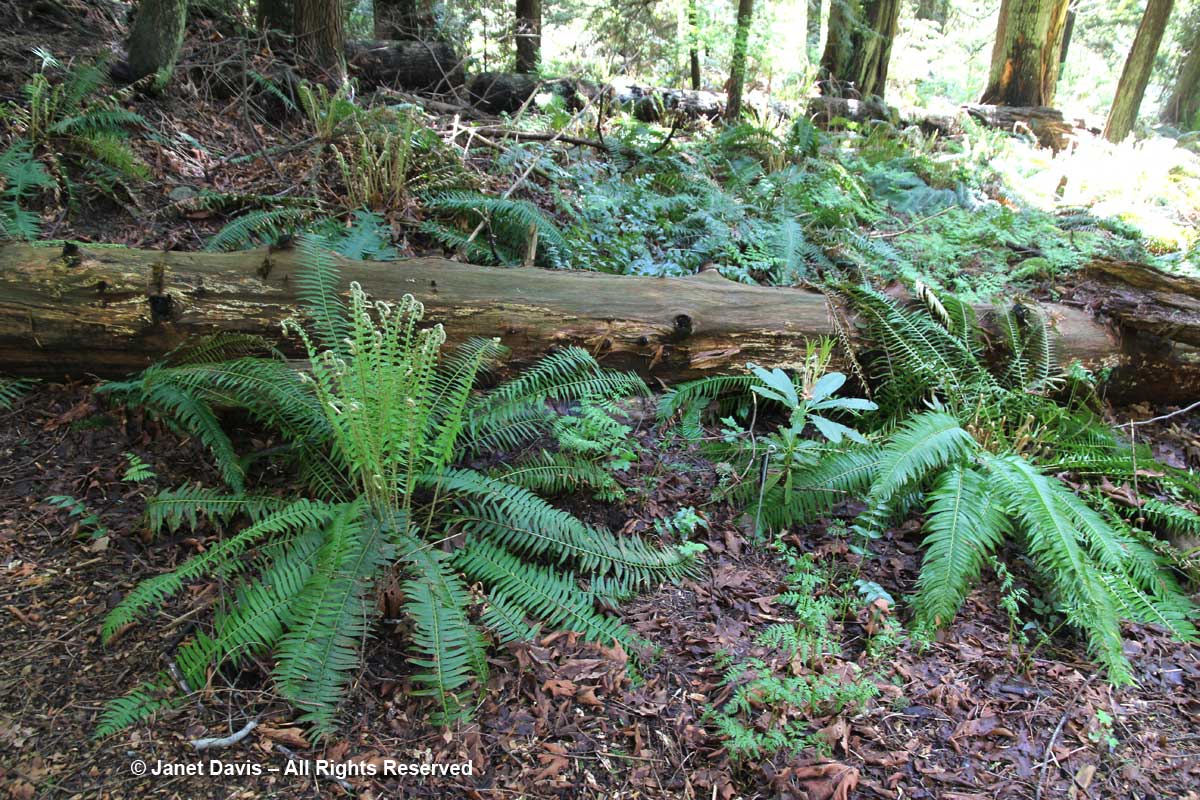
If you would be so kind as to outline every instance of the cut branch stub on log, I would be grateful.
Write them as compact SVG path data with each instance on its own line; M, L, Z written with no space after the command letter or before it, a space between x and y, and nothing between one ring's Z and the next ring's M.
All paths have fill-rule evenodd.
M426 304L428 322L442 322L453 342L477 336L497 337L512 350L514 363L526 363L558 347L578 344L612 367L631 369L667 383L714 373L741 371L747 362L787 368L804 362L805 339L835 334L834 310L823 294L794 288L753 286L728 281L712 270L684 278L633 277L586 272L476 266L437 258L423 258L378 264L339 259L344 282L358 281L376 298L395 299L408 292ZM11 244L0 246L0 373L56 378L87 375L117 377L144 368L189 337L227 331L278 337L279 322L297 313L296 274L302 266L297 252L259 250L236 253L161 252L102 247L51 247ZM1091 369L1120 366L1122 396L1162 401L1199 396L1200 374L1174 355L1200 339L1200 309L1191 314L1175 349L1159 344L1153 360L1145 360L1142 341L1126 357L1120 335L1095 318L1091 307L1047 303L1041 307L1058 331L1058 351L1063 364L1079 361ZM1123 327L1137 332L1140 320L1152 318L1137 309L1135 298L1146 286L1130 284L1116 311ZM1182 293L1193 299L1200 297L1199 281ZM1156 335L1164 342L1174 334L1163 327ZM1171 380L1149 380L1166 373Z

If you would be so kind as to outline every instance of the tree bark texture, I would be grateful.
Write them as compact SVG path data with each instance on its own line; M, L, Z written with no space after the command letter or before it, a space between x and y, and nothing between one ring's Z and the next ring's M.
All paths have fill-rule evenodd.
M745 79L750 29L753 20L754 0L738 0L735 35L725 112L725 118L730 121L736 121L741 114L742 100Z
M1173 7L1173 0L1149 0L1121 74L1107 120L1104 135L1111 142L1120 143L1132 132L1143 97L1151 76L1153 65Z
M713 270L684 278L632 277L585 272L472 266L435 257L374 264L340 258L343 281L358 281L376 298L395 299L408 292L426 304L428 322L443 322L453 342L476 336L498 337L522 363L560 346L584 346L610 366L632 369L666 382L743 369L747 361L785 368L803 363L805 338L835 334L836 302L818 293L794 288L752 286L728 281ZM0 246L0 372L53 378L89 375L115 377L144 368L189 337L224 331L277 337L279 322L297 312L296 277L301 258L294 250L223 253L162 252L106 247L61 248L12 244ZM1188 362L1200 344L1200 283L1124 262L1097 262L1062 303L1041 306L1056 329L1063 364L1077 360L1092 369L1114 367L1110 394L1166 402L1195 396L1200 389L1200 369Z
M540 62L542 18L542 0L516 0L515 29L514 28L516 54L515 69L516 73L537 73Z
M699 53L699 25L697 0L688 0L687 11L687 23L688 45L690 85L691 90L699 90L701 83L701 69Z
M161 83L165 84L173 70L183 42L187 15L187 0L141 0L137 6L128 41L128 80L133 81L152 75L159 75Z
M1069 0L1002 0L1000 9L988 83L980 102L986 104L1021 106L1053 106L1059 70L1061 46L1067 18Z
M1192 32L1190 46L1181 63L1172 91L1160 117L1162 122L1185 130L1200 130L1200 27Z
M825 50L821 60L819 85L822 95L863 99L875 97L882 98L885 90L892 46L898 27L900 0L837 0L831 4Z
M464 71L461 59L452 46L444 41L405 40L401 41L356 41L347 43L345 49L349 67L363 89L383 87L442 93L451 91L464 84Z
M325 79L333 83L340 84L346 80L346 67L343 50L345 45L341 4L340 0L294 0L294 31L298 53L316 69L320 71Z

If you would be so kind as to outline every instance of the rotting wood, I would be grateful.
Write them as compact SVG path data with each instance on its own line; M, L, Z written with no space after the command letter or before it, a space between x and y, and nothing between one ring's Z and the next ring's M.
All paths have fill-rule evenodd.
M339 259L345 281L359 281L374 297L394 299L409 292L426 304L428 321L444 323L452 342L475 336L497 337L512 350L515 362L527 362L555 348L570 345L584 346L610 366L635 369L664 383L742 369L747 362L786 367L802 362L805 339L834 334L833 307L824 295L812 290L746 285L728 281L713 270L682 278L621 276L589 272L476 266L438 258L421 258L397 262L373 263ZM103 247L52 247L11 244L0 247L0 372L51 378L91 375L113 377L140 370L189 337L226 331L277 337L280 321L296 313L295 273L302 266L298 252L258 250L235 253L165 252ZM1146 267L1098 261L1095 286L1086 281L1063 303L1042 305L1058 333L1058 350L1064 363L1077 361L1094 370L1113 368L1120 379L1113 388L1125 397L1165 400L1200 396L1200 374L1192 365L1192 353L1200 343L1200 282L1169 276ZM1095 312L1112 314L1108 323Z

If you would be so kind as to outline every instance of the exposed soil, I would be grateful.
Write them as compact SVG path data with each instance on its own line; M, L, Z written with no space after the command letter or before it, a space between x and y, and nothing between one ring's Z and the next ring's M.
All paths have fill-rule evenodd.
M201 448L132 413L106 407L83 386L46 386L0 418L0 645L0 788L13 797L297 797L317 794L414 797L913 798L1200 797L1200 652L1146 628L1130 627L1128 649L1140 686L1114 692L1089 663L1080 645L1059 637L1037 649L1014 646L992 581L972 595L954 627L923 650L911 641L873 661L863 648L868 609L838 624L843 656L826 658L819 668L848 678L870 674L881 691L862 714L808 720L829 743L831 755L781 753L767 761L733 763L703 718L706 708L722 703L731 692L713 662L720 651L790 669L782 653L754 644L756 633L789 613L777 600L785 569L770 550L751 545L725 509L710 504L713 471L691 455L657 445L652 429L638 431L646 450L628 477L632 498L623 505L591 510L626 531L653 535L652 521L688 504L703 509L711 522L703 577L637 600L618 611L656 650L632 655L558 634L495 654L491 679L475 722L446 732L422 724L423 709L409 697L402 629L382 626L344 710L344 738L311 748L287 707L271 698L264 664L235 675L216 674L196 701L102 742L90 738L101 704L169 665L174 649L194 631L218 591L215 583L202 583L106 649L98 640L100 618L132 585L204 547L213 532L148 540L141 514L146 493L192 480L218 485ZM284 769L289 759L380 764L382 759L472 763L471 777L394 780L287 775L134 777L131 763L220 761ZM858 571L900 599L914 587L919 536L914 522L873 545L875 555L863 562L821 525L791 533L792 547ZM108 532L101 538L44 499L66 493L84 501ZM262 725L238 744L197 755L188 744L195 737L228 735L256 717ZM127 451L139 454L157 473L150 483L123 482ZM1177 418L1171 424L1193 439L1197 421ZM640 657L640 681L630 680L629 656ZM1112 716L1111 732L1101 729L1100 711Z

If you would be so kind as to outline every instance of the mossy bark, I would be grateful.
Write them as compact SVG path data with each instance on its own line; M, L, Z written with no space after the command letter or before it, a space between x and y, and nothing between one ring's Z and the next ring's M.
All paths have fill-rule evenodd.
M186 26L187 0L141 0L137 7L128 42L129 80L138 80L150 75L159 75L158 84L163 86L169 79L182 46Z
M745 78L750 29L753 19L753 0L738 0L735 35L725 114L725 118L730 121L736 121L740 115Z
M1069 0L1002 0L1000 9L988 83L980 102L987 104L1018 106L1053 106L1059 72L1061 47L1068 13Z
M1160 117L1162 122L1185 130L1200 130L1200 27L1192 33L1190 45L1180 65L1173 89Z
M1132 132L1143 97L1150 78L1155 59L1173 7L1173 0L1149 0L1121 74L1103 134L1111 142L1121 142Z
M883 97L886 84L892 46L898 27L900 0L840 0L831 4L826 45L821 61L819 86L822 95L859 98Z

